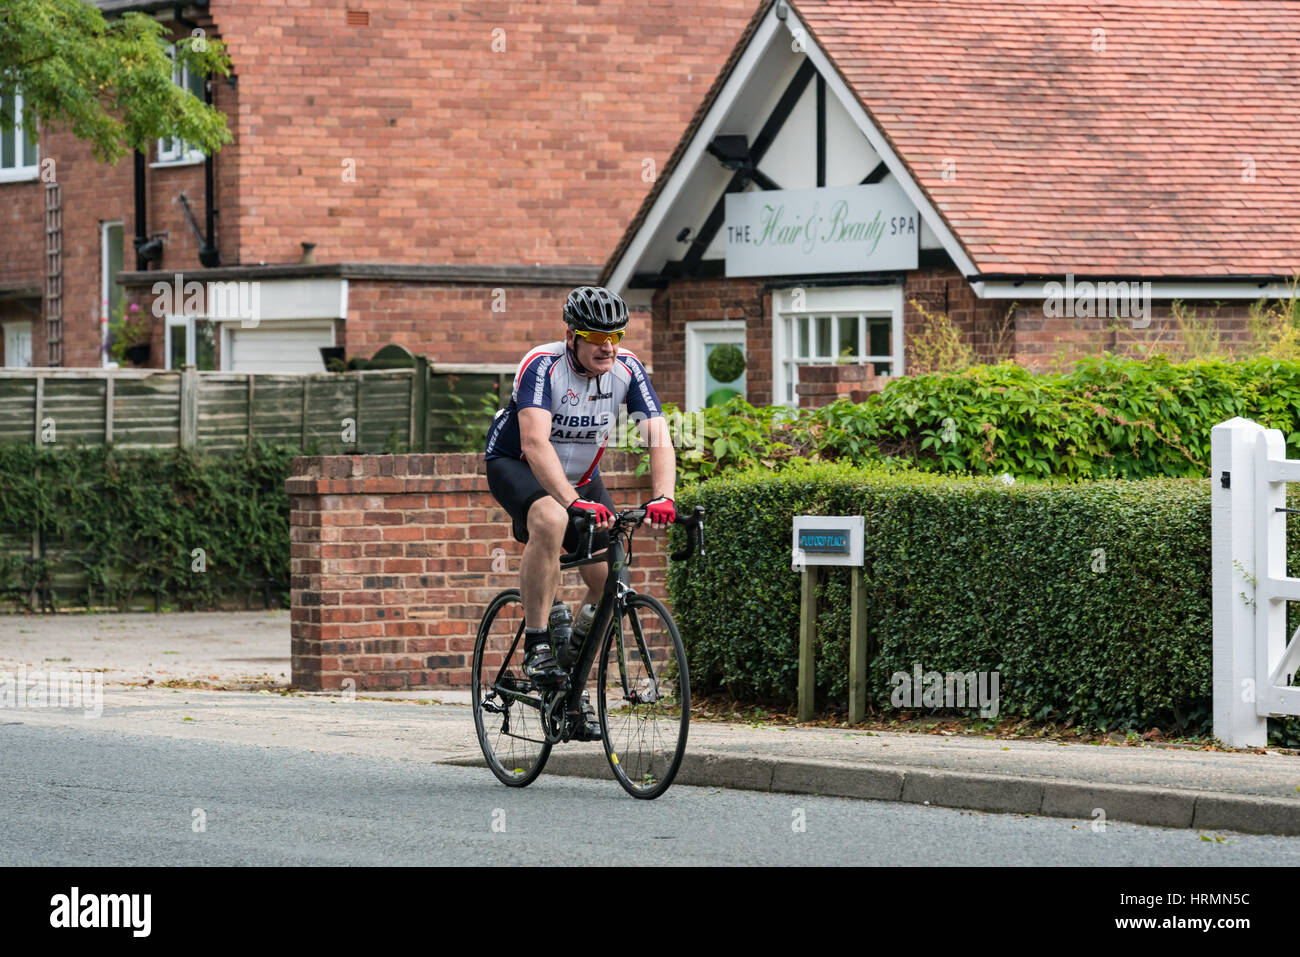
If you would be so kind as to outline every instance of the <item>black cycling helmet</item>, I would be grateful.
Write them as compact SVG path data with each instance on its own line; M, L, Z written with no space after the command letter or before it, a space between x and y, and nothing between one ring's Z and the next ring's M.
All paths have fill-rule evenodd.
M564 319L567 325L576 330L603 332L613 332L624 329L628 325L629 315L626 304L620 297L603 287L582 286L573 290L567 298L564 309Z

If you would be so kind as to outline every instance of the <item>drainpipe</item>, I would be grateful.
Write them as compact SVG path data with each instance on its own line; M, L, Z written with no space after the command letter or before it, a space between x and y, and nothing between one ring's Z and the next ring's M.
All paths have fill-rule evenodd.
M213 202L214 192L214 158L209 152L204 161L205 205L205 234L200 243L199 257L201 265L207 268L214 268L221 264L220 255L214 243L215 221L215 212ZM199 27L197 23L186 18L183 14L183 6L177 5L172 13L179 24L192 32ZM211 108L213 101L211 77L207 77L204 83L204 102ZM202 2L197 5L206 10L207 2Z
M161 238L149 239L147 230L146 177L146 158L144 152L136 151L134 161L135 227L134 247L136 251L136 270L141 271L148 270L150 262L161 259L162 243Z
M220 253L214 242L214 219L215 215L214 204L214 160L210 152L205 159L205 239L198 254L203 267L214 268L221 265ZM212 83L209 77L205 82L204 102L211 107L213 100Z

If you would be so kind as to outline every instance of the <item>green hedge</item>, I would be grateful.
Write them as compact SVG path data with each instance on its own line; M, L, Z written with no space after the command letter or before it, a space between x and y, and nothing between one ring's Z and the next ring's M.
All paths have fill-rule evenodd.
M999 671L1001 715L1069 721L1095 728L1164 728L1203 733L1211 726L1211 586L1210 489L1208 480L1099 481L1066 485L1004 484L994 479L864 471L836 463L729 474L681 492L678 506L707 508L707 558L671 565L668 584L691 661L693 686L702 693L723 691L745 701L790 703L796 699L799 576L789 568L794 514L864 515L869 635L877 646L869 677L869 701L889 708L892 674L920 663L925 671ZM824 569L819 599L818 704L842 706L847 698L849 605L847 569ZM1300 529L1292 522L1290 554L1300 555ZM1105 551L1105 571L1094 571L1097 548Z
M1274 360L1168 362L1162 358L1139 360L1106 356L1084 360L1066 374L1036 374L1012 363L978 366L959 373L923 375L896 380L861 404L842 400L822 408L793 413L783 407L754 408L737 399L693 416L680 459L684 481L707 478L727 470L762 464L770 468L801 460L848 461L863 465L892 460L906 461L923 470L1058 479L1094 478L1201 477L1208 475L1211 427L1238 414L1285 433L1289 455L1300 457L1300 363Z
M0 446L0 590L7 603L23 605L34 586L56 606L151 607L156 599L178 607L263 606L267 601L288 605L289 567L289 504L284 485L296 448L260 445L244 453L203 455L172 449L125 453L101 446L76 446L54 450L12 444ZM44 558L32 559L33 532L44 539ZM195 548L203 548L206 571L195 572Z

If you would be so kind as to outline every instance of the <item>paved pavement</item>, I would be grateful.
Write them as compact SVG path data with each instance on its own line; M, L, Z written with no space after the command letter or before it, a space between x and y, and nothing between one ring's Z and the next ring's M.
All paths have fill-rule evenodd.
M1270 834L1300 835L1300 757L1290 754L1209 752L1149 745L1140 747L1056 743L1049 741L694 722L678 783L892 801L979 810ZM216 691L159 687L169 679L251 685L288 681L288 614L270 613L0 617L0 671L100 670L105 682L103 714L87 716L82 710L27 707L0 714L0 721L305 749L320 752L463 765L482 764L465 693L430 691L348 698L328 695L285 695L272 691ZM573 743L555 749L544 773L608 778L610 774L601 745Z

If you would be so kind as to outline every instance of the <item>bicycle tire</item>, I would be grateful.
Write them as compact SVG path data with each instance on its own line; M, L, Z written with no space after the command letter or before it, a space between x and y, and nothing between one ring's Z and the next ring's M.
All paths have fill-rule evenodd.
M489 768L502 783L512 787L525 787L537 778L548 760L552 745L543 738L541 709L516 699L503 696L497 688L498 675L520 694L540 700L540 696L523 675L524 644L522 635L524 619L523 603L518 589L510 589L497 595L488 606L480 623L472 661L471 686L473 715L477 737ZM488 705L501 708L497 713L489 710ZM509 661L503 660L509 651Z
M680 766L688 737L690 702L689 675L684 648L672 617L661 602L649 595L630 595L608 626L599 652L598 691L599 719L607 758L618 782L634 797L648 800L661 796L673 782ZM651 659L650 671L645 668L643 646Z

